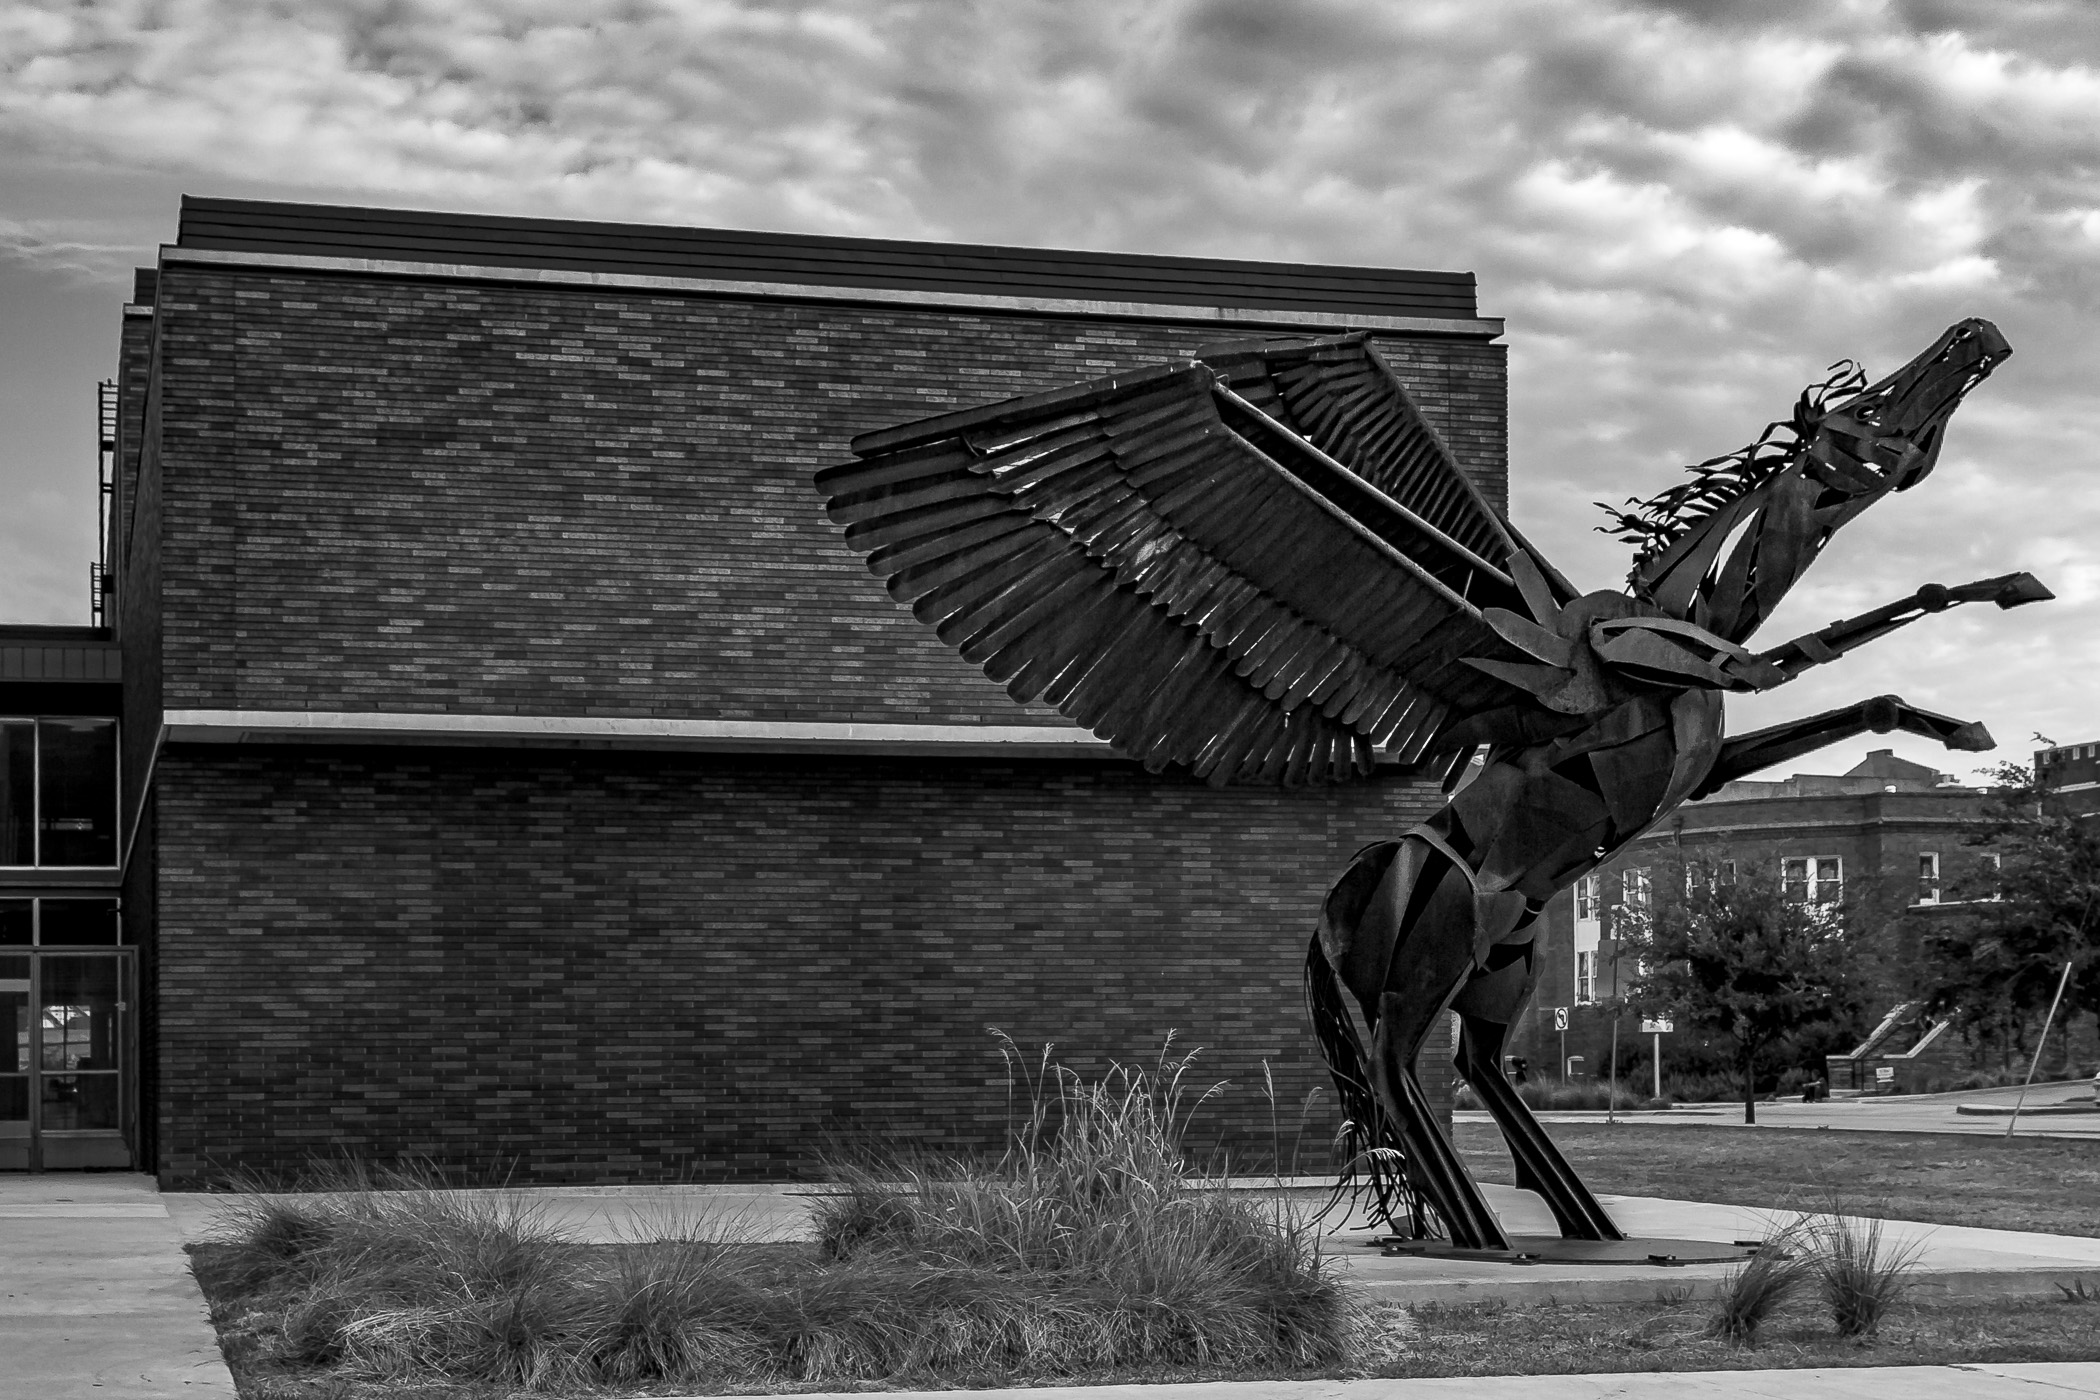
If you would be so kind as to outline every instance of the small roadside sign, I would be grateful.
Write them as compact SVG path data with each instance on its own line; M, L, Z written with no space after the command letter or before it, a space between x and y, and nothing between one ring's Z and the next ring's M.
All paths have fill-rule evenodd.
M1670 1018L1645 1018L1641 1021L1640 1033L1654 1035L1668 1033L1674 1033L1674 1020Z
M1564 1006L1554 1007L1554 1028L1558 1031L1566 1031L1569 1026L1569 1008Z
M1878 1083L1888 1083L1893 1081L1895 1077L1895 1069L1891 1066L1884 1065L1875 1067L1875 1078Z

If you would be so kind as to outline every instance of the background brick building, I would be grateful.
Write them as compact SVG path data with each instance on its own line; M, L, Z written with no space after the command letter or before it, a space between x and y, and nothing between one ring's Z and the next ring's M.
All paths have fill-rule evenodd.
M1434 803L1434 790L1402 771L1340 790L1219 790L1138 769L1048 709L1018 707L892 603L826 524L810 480L859 431L1257 336L1370 328L1427 416L1491 500L1505 501L1505 368L1499 323L1476 316L1471 275L1128 257L188 200L179 234L125 308L110 538L111 614L123 654L124 938L139 960L132 1150L169 1185L232 1168L290 1172L314 1154L417 1155L526 1180L775 1177L806 1168L827 1136L983 1146L1002 1131L1007 1090L988 1025L1029 1047L1052 1040L1077 1068L1154 1055L1169 1029L1233 1086L1203 1130L1251 1155L1269 1149L1261 1065L1273 1066L1285 1114L1322 1078L1301 1011L1297 971L1318 895L1356 846L1401 831Z
M1680 809L1620 856L1551 901L1544 912L1540 985L1511 1046L1550 1075L1564 1039L1554 1028L1554 1008L1568 1009L1567 1055L1580 1055L1586 1076L1607 1072L1611 1039L1610 1000L1624 994L1631 969L1617 955L1611 927L1618 910L1691 862L1728 860L1778 869L1794 896L1809 901L1870 900L1881 916L1882 935L1862 953L1872 999L1870 1021L1895 1002L1917 994L1917 946L1926 920L1969 896L1989 857L1967 846L1982 813L1987 793L1882 749L1842 775L1801 774L1778 780L1740 780ZM1621 1024L1621 1064L1648 1063L1649 1044L1629 1021ZM1663 1051L1667 1068L1674 1043L1666 1036ZM1821 1056L1810 1050L1802 1063L1819 1065Z
M2100 816L2100 742L2089 741L2037 750L2034 756L2034 771L2039 783L2050 790L2057 811L2084 819Z

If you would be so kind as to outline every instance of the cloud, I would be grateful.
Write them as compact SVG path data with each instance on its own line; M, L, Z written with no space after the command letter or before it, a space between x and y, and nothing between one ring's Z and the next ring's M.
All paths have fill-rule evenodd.
M1903 663L1943 707L1982 709L2005 732L2090 730L2074 677L2100 662L2091 591L2100 521L2093 315L2100 309L2100 33L2083 3L1841 0L1744 6L1593 0L1421 0L1402 6L1256 0L755 3L631 0L586 8L544 0L133 0L93 5L19 0L0 17L0 147L90 168L174 171L201 193L235 182L399 204L840 233L1477 270L1485 311L1510 318L1515 499L1519 518L1582 582L1613 583L1625 564L1587 502L1655 491L1679 465L1739 445L1841 355L1887 368L1968 313L1997 318L2019 353L1955 420L1946 465L1926 487L1853 527L1774 625L1813 626L1955 568L1994 573L2042 558L2068 582L2045 630L2010 632L2011 619L1943 620ZM64 264L67 237L17 212L0 245ZM1837 676L1802 684L1803 699L1844 698Z

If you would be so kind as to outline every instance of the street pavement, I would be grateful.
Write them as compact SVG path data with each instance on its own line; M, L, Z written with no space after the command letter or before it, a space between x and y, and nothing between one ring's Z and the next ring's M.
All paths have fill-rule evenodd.
M2011 1121L2015 1136L2100 1140L2100 1112L2033 1114L2035 1108L2094 1104L2091 1081L2035 1085L2029 1090L2023 1112L2014 1122L2006 1112L2019 1096L2018 1086L1932 1095L1893 1095L1805 1104L1795 1101L1760 1102L1756 1107L1757 1128L1949 1133L2004 1136ZM1617 1121L1644 1125L1745 1127L1742 1104L1738 1103L1685 1105L1662 1111L1619 1112ZM1543 1111L1536 1116L1545 1123L1604 1122L1609 1115L1601 1111ZM1485 1112L1462 1112L1453 1116L1457 1122L1490 1122ZM1986 1116L1958 1112L1962 1105L1999 1110Z

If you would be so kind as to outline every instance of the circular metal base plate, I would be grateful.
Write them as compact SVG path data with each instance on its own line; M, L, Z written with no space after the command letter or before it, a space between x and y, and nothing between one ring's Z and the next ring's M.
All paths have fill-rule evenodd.
M1639 1238L1616 1241L1579 1240L1547 1235L1511 1235L1509 1251L1459 1248L1445 1241L1381 1240L1384 1255L1517 1264L1573 1264L1665 1267L1745 1261L1763 1247L1759 1241L1722 1242L1671 1238Z

